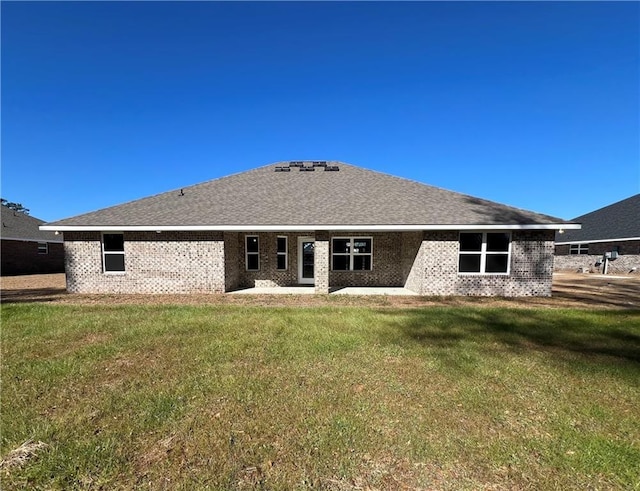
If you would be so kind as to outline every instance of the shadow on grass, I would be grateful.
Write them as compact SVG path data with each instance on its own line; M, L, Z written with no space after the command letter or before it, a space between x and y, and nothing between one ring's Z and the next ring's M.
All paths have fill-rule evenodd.
M586 277L583 281L574 283L569 286L554 284L553 297L559 300L567 300L579 302L584 305L599 308L604 306L628 308L640 308L640 282L634 279L626 280L608 281L605 279L593 279Z
M590 356L602 355L640 364L640 311L574 311L507 309L435 309L381 311L381 315L395 316L389 323L397 328L393 334L400 343L407 340L433 347L452 347L476 342L479 347L494 346L497 350L506 348L516 351L539 350L552 352L558 356L569 353Z
M39 289L26 289L2 290L0 297L0 302L5 303L28 303L51 302L59 299L60 296L68 294L65 288L41 288Z

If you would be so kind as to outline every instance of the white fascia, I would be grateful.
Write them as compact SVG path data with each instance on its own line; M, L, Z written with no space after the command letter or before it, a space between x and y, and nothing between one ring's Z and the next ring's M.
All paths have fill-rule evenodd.
M560 242L556 242L556 245L570 245L587 244L596 243L617 242L632 241L636 240L640 240L640 237L631 237L627 238L618 238L606 239L590 240L572 241Z
M63 240L40 239L33 239L15 238L2 236L1 239L4 240L18 241L25 242L49 243L60 243L60 244L64 243Z
M70 231L116 231L120 232L129 231L224 231L247 232L322 231L418 231L425 230L429 231L470 230L478 231L485 230L556 230L581 229L581 224L573 224L554 223L548 224L501 225L496 224L484 225L457 225L453 224L443 225L424 224L410 225L213 225L209 226L203 225L162 225L154 226L150 225L138 226L78 226L68 225L64 226L48 225L40 226L40 230L65 232Z

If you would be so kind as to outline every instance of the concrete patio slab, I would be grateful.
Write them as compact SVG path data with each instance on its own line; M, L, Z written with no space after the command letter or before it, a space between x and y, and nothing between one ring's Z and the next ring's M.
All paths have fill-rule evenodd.
M396 296L402 295L411 296L417 296L418 294L412 291L402 287L344 287L342 288L337 288L329 293L335 295L379 295L383 296L387 295Z
M396 296L401 295L416 296L416 292L400 287L336 287L331 290L329 294L336 295L379 295L383 296L388 295ZM314 286L289 286L287 287L261 287L247 288L228 292L229 294L250 295L287 295L310 294L315 294Z

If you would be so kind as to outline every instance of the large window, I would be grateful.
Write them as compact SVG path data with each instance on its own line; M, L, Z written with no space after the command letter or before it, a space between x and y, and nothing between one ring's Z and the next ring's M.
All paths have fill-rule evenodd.
M569 249L570 255L585 255L589 254L589 244L571 244Z
M338 271L367 271L372 269L372 237L338 237L332 239L332 269Z
M257 271L260 269L259 250L259 236L246 236L245 241L245 248L246 270L249 271Z
M283 236L279 236L277 239L277 270L287 270L288 264L288 248L287 237Z
M125 271L124 244L124 235L121 233L103 233L103 269L105 273L119 273Z
M487 274L505 274L509 273L510 256L510 248L511 238L510 233L498 232L482 232L466 233L460 233L459 242L460 247L459 256L459 273L465 273L470 274L474 273Z

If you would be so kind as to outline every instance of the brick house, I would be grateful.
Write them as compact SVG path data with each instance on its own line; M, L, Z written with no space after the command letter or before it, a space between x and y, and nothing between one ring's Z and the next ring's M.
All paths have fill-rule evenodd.
M38 227L46 222L33 217L13 210L4 205L0 205L2 226L0 236L0 273L4 276L13 275L47 273L58 273L64 271L64 249L62 235L56 235L51 231L42 231Z
M577 271L604 272L613 273L640 273L640 193L628 198L599 209L576 218L572 221L582 223L582 230L570 230L564 233L556 235L555 260L555 270L560 271Z
M246 287L313 285L319 294L344 286L402 286L422 295L467 295L546 296L551 294L555 230L580 227L565 221L338 162L314 161L293 161L274 164L48 224L42 229L64 232L68 291L73 292L102 293L164 293L225 292Z

